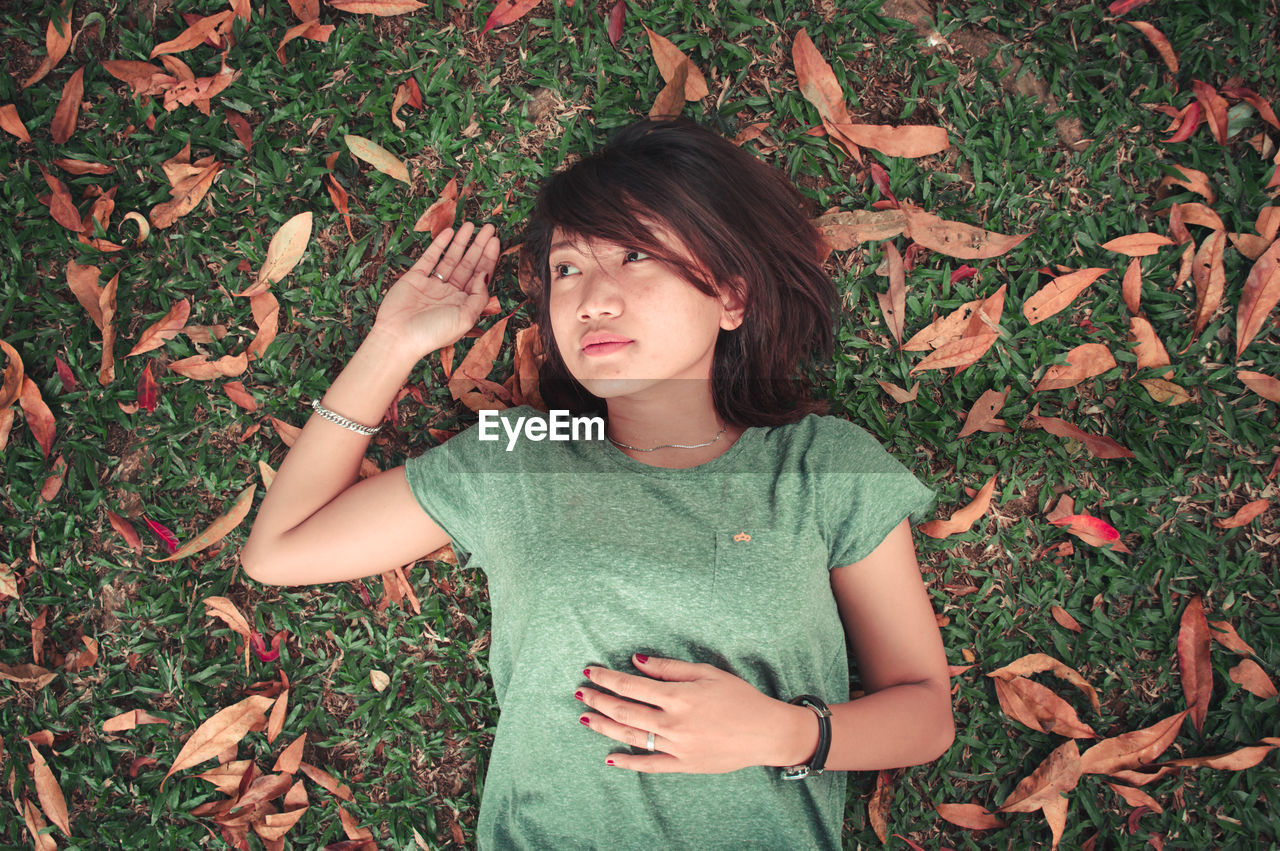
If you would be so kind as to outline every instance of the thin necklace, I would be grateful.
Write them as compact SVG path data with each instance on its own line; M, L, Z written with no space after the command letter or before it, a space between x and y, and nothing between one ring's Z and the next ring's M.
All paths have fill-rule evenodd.
M650 452L659 450L665 448L674 448L689 449L706 447L715 443L724 435L727 425L722 427L717 435L710 441L703 443L693 445L671 444L666 444L647 449L632 446L621 442L609 436L609 440L618 447L629 449L640 452Z

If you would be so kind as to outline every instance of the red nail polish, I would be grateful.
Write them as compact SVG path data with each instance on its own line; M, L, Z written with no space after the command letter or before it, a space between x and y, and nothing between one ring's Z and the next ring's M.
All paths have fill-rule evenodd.
M581 691L577 691L576 693L575 691L575 698L582 702L583 699L583 694Z
M584 669L583 672L584 677L590 679L591 675L589 669Z
M611 759L606 759L606 764L611 766L615 765L614 761Z
M579 719L582 724L585 725L589 726L589 722L588 718L584 716Z
M648 658L647 655L640 654L636 654L636 658L639 663L643 664L648 662Z
M489 281L489 275L487 272L484 277L484 282L486 285Z

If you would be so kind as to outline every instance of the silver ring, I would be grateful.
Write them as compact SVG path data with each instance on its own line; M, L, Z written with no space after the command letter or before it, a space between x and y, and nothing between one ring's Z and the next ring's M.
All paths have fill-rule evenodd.
M652 731L648 733L646 748L651 752L655 751L655 735Z
M447 282L446 278L437 272L433 271L429 276L434 276L438 278L443 281Z

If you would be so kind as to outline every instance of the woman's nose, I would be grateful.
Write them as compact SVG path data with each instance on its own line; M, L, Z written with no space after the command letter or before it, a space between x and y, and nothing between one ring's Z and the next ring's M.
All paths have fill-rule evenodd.
M580 291L580 299L578 314L581 319L588 320L600 316L615 317L621 313L623 305L617 280L607 272L599 269L583 272L583 285Z

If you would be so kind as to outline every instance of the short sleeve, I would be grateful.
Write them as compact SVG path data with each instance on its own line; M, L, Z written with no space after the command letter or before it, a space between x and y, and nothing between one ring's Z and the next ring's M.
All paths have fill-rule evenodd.
M406 477L413 496L426 514L449 535L456 554L461 558L479 553L483 550L484 531L480 522L492 514L487 509L488 479L483 448L476 438L476 429L473 427L405 462Z
M859 561L872 553L905 518L916 524L927 519L936 495L905 466L887 452L873 436L860 427L839 418L823 418L834 420L832 432L823 442L829 450L818 492L830 559L828 567L832 569Z

